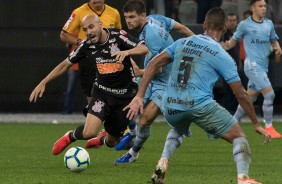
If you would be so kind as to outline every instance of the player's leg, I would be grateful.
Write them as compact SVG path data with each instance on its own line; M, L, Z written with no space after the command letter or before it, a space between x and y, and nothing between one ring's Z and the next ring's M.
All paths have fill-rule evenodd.
M211 103L200 109L194 111L194 116L198 116L201 111L207 113L199 117L195 122L198 125L204 129L208 133L210 138L222 138L232 144L233 144L233 154L235 162L236 162L237 170L238 183L243 184L245 182L255 181L249 184L253 184L258 183L254 180L249 178L248 173L251 160L251 153L248 142L244 134L236 120L228 111L215 102L211 102Z
M77 127L74 131L71 130L69 131L62 137L57 141L54 144L52 151L54 155L57 155L61 153L68 145L77 140L86 140L88 139L96 136L102 124L102 121L97 117L93 115L88 113L88 116L87 114L85 125L81 125Z
M106 95L105 115L104 121L104 125L105 131L102 131L98 136L87 141L85 148L98 148L102 146L103 145L105 145L112 148L113 147L120 141L120 137L122 136L124 131L125 131L129 123L129 121L126 117L127 112L123 111L123 108L130 102L131 98L128 99L124 98L119 98L112 96L108 96Z
M272 125L273 115L273 103L275 96L274 90L273 90L272 86L269 87L264 89L260 92L263 94L264 98L263 105L262 107L264 116L265 124L265 130L270 134L272 138L281 138L281 134L278 133Z
M133 139L136 135L136 124L135 120L130 120L128 126L127 130L120 139L119 143L115 146L115 149L119 151L119 150L126 149L128 150L131 146L132 148L133 140Z
M151 129L151 125L155 119L160 113L160 110L158 106L152 101L150 101L146 106L143 113L140 117L139 122L136 127L136 136L135 138L133 147L124 155L115 161L115 164L130 163L136 161L139 152L150 135Z
M157 165L151 178L152 183L164 183L165 175L167 173L168 169L168 162L172 155L175 151L182 143L186 134L186 136L190 136L190 130L189 130L191 119L187 118L189 113L190 112L187 112L171 109L164 107L163 108L163 112L165 116L168 123L172 129L168 132L166 139L164 148L160 160L159 160Z
M245 115L245 112L241 106L242 105L238 105L237 109L234 115L234 116L238 122L239 120L240 122L241 118ZM257 97L258 95L260 93L250 88L247 90L248 95L250 96L253 103L257 100Z

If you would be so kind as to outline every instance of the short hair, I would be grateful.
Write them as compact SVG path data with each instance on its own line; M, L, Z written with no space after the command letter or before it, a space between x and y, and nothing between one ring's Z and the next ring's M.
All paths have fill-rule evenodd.
M220 8L218 7L217 7L210 9L207 13L205 19L205 21L209 29L220 31L224 29L225 23L225 15L224 11Z
M228 16L226 17L231 16L235 16L238 21L238 15L234 13L230 13L226 15Z
M247 15L249 15L247 14L252 15L252 11L250 10L246 10L243 14L243 16Z
M124 13L126 12L130 12L137 11L135 12L139 15L143 13L146 13L146 7L144 3L142 1L138 0L128 0L123 7L123 11Z
M250 0L250 4L249 2L250 6L251 6L255 3L259 1L262 1L260 0Z

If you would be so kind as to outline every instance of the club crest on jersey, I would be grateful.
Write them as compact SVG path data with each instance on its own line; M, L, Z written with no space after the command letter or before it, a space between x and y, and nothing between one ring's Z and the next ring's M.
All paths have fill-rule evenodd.
M120 30L120 34L124 35L128 33L127 32L123 30Z
M118 44L116 44L112 43L109 47L111 49L110 53L113 54L121 50L118 48Z
M92 110L95 112L99 112L99 114L102 110L102 107L104 107L105 103L101 101L96 101L94 105L92 106Z

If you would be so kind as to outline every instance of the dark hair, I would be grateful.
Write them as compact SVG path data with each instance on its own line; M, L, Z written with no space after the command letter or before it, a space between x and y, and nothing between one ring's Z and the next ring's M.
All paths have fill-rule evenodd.
M252 15L252 11L250 10L246 10L243 14L244 16L248 14L251 15Z
M130 12L137 11L135 12L139 15L143 13L146 13L146 7L145 5L142 1L138 0L128 0L123 7L123 12Z
M250 4L249 2L250 6L251 6L258 1L262 1L260 0L250 0Z
M226 15L228 16L227 17L231 16L235 16L238 21L238 15L234 13L230 13Z
M210 9L207 13L205 19L205 21L209 29L220 31L224 29L225 21L225 15L224 11L220 8L218 7L217 7Z

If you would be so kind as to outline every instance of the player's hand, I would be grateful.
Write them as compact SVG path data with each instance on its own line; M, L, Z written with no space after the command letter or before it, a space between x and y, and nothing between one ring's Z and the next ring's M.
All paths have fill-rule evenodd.
M116 56L116 58L114 58L118 61L116 62L119 62L121 63L125 58L125 57L129 56L129 52L127 51L117 51L119 52L115 52L115 53L111 55L112 57Z
M134 119L139 113L142 114L143 114L143 98L136 96L135 96L130 103L131 104L129 104L122 110L124 111L128 110L127 116L126 117L130 120Z
M271 136L267 133L265 129L264 129L260 126L256 126L258 127L255 127L256 132L264 136L265 138L264 144L266 144L270 143L271 139Z
M225 49L223 50L228 50L229 49L227 41L225 42L221 42L221 46Z
M39 97L41 98L45 90L45 85L44 85L40 83L32 92L29 98L29 101L32 102L36 102L38 97Z

